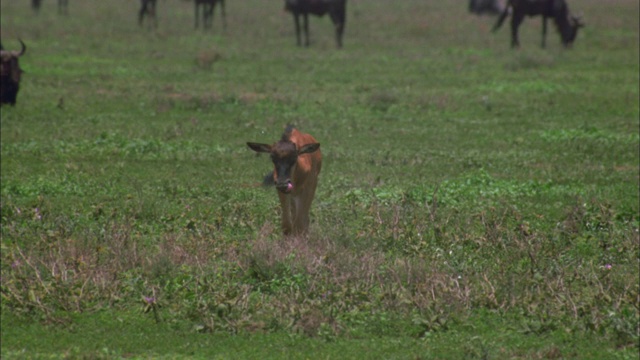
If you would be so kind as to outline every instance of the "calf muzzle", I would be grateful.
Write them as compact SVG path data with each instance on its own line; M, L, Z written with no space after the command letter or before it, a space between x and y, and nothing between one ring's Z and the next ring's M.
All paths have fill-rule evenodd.
M289 180L288 180L284 182L277 182L276 185L277 190L281 192L286 194L290 193L293 189L293 185L291 181Z

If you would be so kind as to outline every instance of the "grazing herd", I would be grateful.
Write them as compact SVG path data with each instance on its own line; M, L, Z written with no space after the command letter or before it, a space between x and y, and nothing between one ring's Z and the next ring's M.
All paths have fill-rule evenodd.
M310 135L301 132L292 126L287 126L280 140L272 145L250 142L246 143L254 152L270 154L274 167L273 173L268 176L270 183L275 183L281 206L282 230L285 235L303 236L308 233L310 208L315 194L322 163L322 156L319 143ZM566 47L570 47L576 38L578 29L585 24L577 17L571 15L565 0L507 0L506 5L502 6L495 0L469 0L469 11L478 14L501 14L493 28L494 33L499 29L507 17L511 14L511 47L519 47L518 28L526 16L542 16L542 47L546 46L547 21L550 17L554 22L560 35L562 44ZM322 16L328 14L335 28L335 38L338 49L343 46L343 37L346 20L346 0L285 0L284 10L293 14L297 45L309 46L309 15ZM21 51L5 51L0 43L0 73L1 77L0 104L16 105L22 71L19 65L19 58L26 53L26 46L20 39ZM208 29L212 27L215 5L220 4L223 27L226 28L225 0L193 0L195 4L195 28L199 27L201 13L203 29ZM141 6L138 12L138 22L142 26L145 18L150 18L157 28L156 0L141 0ZM68 0L58 0L58 10L60 14L67 14ZM31 6L36 12L40 9L42 0L32 0Z
M542 37L542 47L546 47L547 19L552 18L561 37L562 44L566 47L570 47L577 36L578 28L585 26L580 18L570 14L566 0L506 0L506 6L501 6L501 0L469 0L469 12L477 14L500 14L499 18L493 28L494 33L500 28L506 18L511 14L511 47L519 47L518 28L526 16L541 16L543 20ZM337 47L341 48L343 44L343 37L346 21L346 0L284 0L284 10L293 14L297 46L309 46L309 14L321 17L328 14L334 26L336 43ZM216 5L220 4L223 26L226 30L226 21L225 0L193 0L195 5L195 28L199 28L201 15L204 29L211 29ZM149 17L157 28L156 0L141 0L141 6L138 12L138 22L142 26L145 17ZM58 0L58 10L60 14L68 14L68 0ZM31 6L37 12L40 8L43 0L31 0Z
M478 14L500 14L498 19L492 30L497 31L509 15L511 15L511 47L519 47L518 29L525 17L542 16L542 47L546 47L547 20L551 17L560 35L562 44L566 47L571 47L577 36L578 29L585 25L580 18L570 14L566 0L506 0L506 6L501 6L499 0L469 0L469 11ZM335 37L337 48L343 48L343 37L346 21L346 0L284 0L284 9L293 15L297 46L309 46L309 14L321 17L328 14L335 28ZM0 104L7 104L15 105L19 84L21 71L17 61L26 49L25 44L21 42L23 48L21 52L9 51L2 50L2 100ZM216 5L220 5L223 28L226 28L225 0L193 0L195 5L195 28L199 27L201 14L203 28L208 29L212 27L213 19ZM138 23L142 26L145 18L150 18L154 26L158 26L156 8L157 0L141 0L141 6L138 12ZM63 15L68 13L68 0L58 0L58 12ZM32 0L31 5L35 12L39 11L43 0Z

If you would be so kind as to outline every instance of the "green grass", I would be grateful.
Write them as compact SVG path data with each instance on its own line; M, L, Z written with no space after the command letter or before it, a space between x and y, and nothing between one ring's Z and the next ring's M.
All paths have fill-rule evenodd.
M527 19L521 28L521 50L510 50L508 26L492 35L493 18L469 15L463 3L408 1L349 2L345 49L336 50L329 19L311 19L312 45L306 49L296 48L291 16L282 12L282 3L252 0L228 3L228 28L224 32L217 16L212 31L194 31L192 2L159 1L159 28L137 27L137 4L122 0L70 5L70 17L58 16L52 0L35 16L26 0L1 3L2 45L15 50L20 37L29 47L20 62L25 71L16 107L1 107L1 233L2 358L62 357L339 358L635 358L639 347L639 99L638 3L632 0L571 2L571 9L584 12L587 23L571 50L562 49L557 32L549 33L547 50L540 49L540 19ZM276 194L258 185L271 166L267 157L255 155L244 143L276 141L288 122L311 134L322 144L323 167L314 204L310 238L281 238Z
M12 349L3 353L3 357L14 358L94 358L98 359L138 357L153 358L190 358L225 359L229 358L302 359L310 358L371 359L404 359L408 358L439 359L524 357L529 358L631 359L637 355L632 351L618 351L608 348L607 342L598 336L576 337L561 330L545 336L532 336L519 332L509 331L510 322L490 314L484 314L444 334L436 334L420 339L387 335L375 335L347 338L310 338L302 335L281 333L202 334L182 323L156 324L150 319L140 319L138 314L124 313L98 313L91 316L79 316L73 320L73 324L52 333L49 328L33 323L25 324L14 319L3 318L3 326L18 327L3 339ZM122 328L128 330L124 336Z

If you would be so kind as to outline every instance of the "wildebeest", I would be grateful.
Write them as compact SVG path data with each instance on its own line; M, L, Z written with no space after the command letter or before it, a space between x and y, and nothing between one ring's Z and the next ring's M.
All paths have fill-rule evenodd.
M282 229L285 235L303 235L308 232L310 207L313 200L316 189L322 161L322 155L319 149L320 145L312 136L301 132L289 124L285 130L280 140L272 145L248 142L247 145L253 150L260 153L269 153L274 166L273 179L280 199L282 215Z
M38 12L41 6L42 2L42 0L32 0L31 5L31 6L34 11Z
M68 0L58 0L58 10L59 14L68 14Z
M68 12L68 0L58 0L58 10L59 14L67 14ZM31 5L34 11L38 12L41 6L42 2L42 0L32 0Z
M199 10L202 6L202 12L203 28L207 29L212 27L213 20L215 7L217 3L220 3L222 20L223 24L223 28L226 28L225 0L195 0L195 28L199 28Z
M144 17L147 16L153 18L154 24L157 28L156 2L156 0L141 0L141 7L138 13L138 21L140 26L142 26Z
M502 8L498 0L469 0L469 12L474 13L480 15L485 13L493 15L502 13Z
M578 29L584 25L580 18L569 14L568 6L565 0L508 0L507 5L498 19L493 28L494 32L498 30L508 15L510 7L512 12L511 25L511 47L519 47L518 29L525 16L543 16L542 40L541 47L546 47L547 18L553 18L561 37L562 44L566 47L570 47L576 38Z
M0 43L0 104L6 104L15 105L19 88L19 84L22 72L22 69L20 68L18 58L26 53L26 46L20 39L19 41L22 47L20 52L16 51L5 51Z
M305 46L309 46L309 33L308 18L309 14L315 15L321 17L328 13L335 28L337 47L342 48L342 40L346 19L346 0L285 0L285 10L293 14L295 25L297 45L301 47L301 41L299 17L302 16L303 20L303 27L305 38Z

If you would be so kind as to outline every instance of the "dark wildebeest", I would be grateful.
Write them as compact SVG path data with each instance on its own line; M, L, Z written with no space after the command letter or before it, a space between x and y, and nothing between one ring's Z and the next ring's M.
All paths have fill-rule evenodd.
M305 38L305 46L309 46L309 36L308 15L312 14L320 17L328 13L334 25L336 33L336 40L338 48L342 48L342 40L346 19L346 0L285 0L285 10L291 12L294 18L297 42L297 46L301 46L301 41L299 17L303 16L303 27Z
M5 51L0 43L0 104L6 104L15 105L22 71L19 65L18 58L24 54L26 50L26 45L20 40L22 48L20 52L16 51Z
M58 10L59 14L68 14L68 9L67 11L68 4L68 0L58 0ZM32 0L32 1L31 5L34 11L38 12L41 6L42 2L42 0Z
M539 16L543 16L542 41L541 47L546 47L547 19L552 17L561 36L562 44L566 47L570 47L576 38L578 29L584 25L579 17L570 15L567 4L565 0L508 0L507 5L500 16L493 28L494 32L498 30L507 16L510 8L512 12L511 25L511 47L519 47L518 29L525 16Z
M226 28L225 0L195 0L195 28L199 28L199 10L202 6L202 12L203 28L207 29L212 27L213 20L215 7L217 3L220 3L222 20L223 24L223 28Z
M480 15L485 13L495 15L500 14L503 10L498 0L469 0L469 12L474 13Z
M42 0L32 0L31 5L31 6L34 11L38 12L41 6L42 2Z
M67 15L68 13L68 0L58 0L58 10L59 14L62 14Z
M141 0L141 7L139 11L138 16L139 25L142 26L144 16L147 16L153 18L154 26L157 27L156 3L156 0Z

